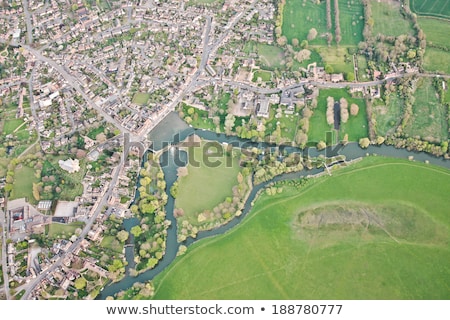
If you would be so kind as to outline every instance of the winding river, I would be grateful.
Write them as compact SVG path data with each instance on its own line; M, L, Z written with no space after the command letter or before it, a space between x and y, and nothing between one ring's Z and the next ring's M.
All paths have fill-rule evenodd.
M155 268L140 274L136 277L128 276L128 269L134 267L134 257L132 244L126 247L126 257L128 262L127 274L121 281L107 285L96 299L104 299L130 287L136 282L145 282L152 279L160 273L174 261L180 245L177 241L177 225L173 213L175 199L170 194L169 190L177 178L177 170L181 162L187 164L187 153L176 148L170 148L161 155L162 168L165 175L167 193L169 197L165 209L167 214L166 219L172 221L168 231L165 255ZM276 148L276 146L265 143L257 143L234 137L189 127L180 119L176 113L172 113L161 122L150 134L154 150L160 150L169 144L175 144L183 140L190 135L195 134L206 140L232 144L238 147ZM372 146L363 150L355 143L350 143L345 146L341 146L334 148L328 148L322 151L317 151L314 147L307 150L309 156L315 157L321 154L328 156L345 155L347 160L351 160L371 154L405 159L413 155L415 161L422 162L428 161L429 163L450 169L450 162L442 157L438 158L423 152L413 152L384 145L380 146ZM258 192L269 184L277 181L295 179L309 175L313 175L322 172L323 168L309 170L305 169L299 172L284 174L276 177L269 181L258 185L253 188L246 202L241 216L235 218L228 223L215 229L199 232L196 239L189 238L181 244L188 245L201 239L223 234L240 223L251 209L251 204ZM280 147L281 154L288 154L294 152L306 152L298 148L292 147ZM124 228L129 231L131 227L138 224L139 220L134 218L124 220ZM177 157L178 161L173 161Z

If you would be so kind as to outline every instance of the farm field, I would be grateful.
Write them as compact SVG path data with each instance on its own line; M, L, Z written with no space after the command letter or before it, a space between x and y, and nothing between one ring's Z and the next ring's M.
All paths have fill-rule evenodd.
M362 2L359 0L341 1L339 3L340 19L341 35L342 39L339 45L350 45L357 46L359 42L364 41L362 34L364 26L364 21L363 17L364 15ZM334 8L334 1L332 1L332 8ZM334 17L332 14L332 20Z
M410 0L410 4L412 11L413 11L420 15L427 15L448 18L450 18L450 2L446 0Z
M446 107L441 104L440 103L435 90L432 84L432 80L428 78L422 78L420 82L419 86L416 90L415 95L415 102L413 106L413 115L409 120L403 131L411 136L419 136L423 139L434 142L440 142L448 139L448 126L446 118Z
M313 180L299 190L286 184L281 185L283 192L274 196L262 195L244 221L233 230L223 235L200 241L188 248L187 254L181 257L154 280L156 291L155 299L412 299L447 299L450 251L448 245L450 239L447 201L450 188L448 181L450 174L448 170L405 160L371 157L351 166L334 172L332 176L324 176Z
M413 30L410 22L403 17L400 12L400 7L398 3L394 4L392 1L388 3L376 1L371 1L372 16L374 21L373 30L373 35L383 34L387 36L398 36L404 34L413 35Z
M446 21L446 20L427 17L419 17L418 22L421 28L424 32L426 36L427 43L433 45L446 46L444 47L450 48L450 43L448 40L448 36L450 33L450 21Z
M384 101L380 99L375 100L372 107L373 115L376 120L376 131L377 135L384 136L388 133L393 133L398 124L402 114L403 106L403 101L399 96L395 94L391 94L389 98L389 103L387 106Z
M439 49L431 48L427 48L424 57L424 69L430 72L434 72L441 73L450 74L450 53Z
M238 157L232 159L225 155L219 157L209 158L210 162L220 161L220 165L216 167L209 166L201 159L208 154L209 150L216 152L217 148L210 144L211 148L209 149L205 147L206 142L202 142L202 147L197 147L193 148L193 154L189 155L190 159L187 176L179 178L178 194L175 201L175 207L184 209L185 217L193 224L198 224L197 218L196 214L206 209L212 209L228 197L233 195L232 191L232 187L238 184L237 177L239 170ZM196 160L199 164L199 166L192 165Z

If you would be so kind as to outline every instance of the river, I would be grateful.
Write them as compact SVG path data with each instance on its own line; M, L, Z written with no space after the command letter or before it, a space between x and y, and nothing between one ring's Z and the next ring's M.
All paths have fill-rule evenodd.
M130 267L134 267L132 239L130 245L126 247L126 256L128 263L126 275L121 281L107 285L96 299L104 299L130 287L136 282L145 282L152 279L166 268L174 261L180 245L177 241L177 227L173 212L175 199L171 196L169 190L177 178L177 170L181 162L187 164L187 153L176 148L170 148L161 155L160 160L165 176L168 201L165 207L166 213L166 219L171 221L171 225L168 230L165 255L155 268L140 274L135 278L127 274ZM276 148L278 147L267 143L258 143L223 134L219 134L209 131L191 128L180 119L176 113L172 113L161 122L150 134L154 150L159 150L170 144L176 144L194 133L204 139L232 144L241 147ZM315 157L322 154L328 157L338 155L345 155L347 161L366 156L367 154L407 159L408 157L413 156L415 161L422 162L428 161L429 163L450 169L450 162L442 157L438 158L423 152L412 152L405 149L397 149L392 146L370 146L366 149L361 149L357 143L350 143L345 146L337 146L319 151L315 148L310 148L303 150L293 147L279 147L282 155L297 151ZM205 238L223 234L240 223L251 209L251 204L260 189L275 181L297 179L304 176L320 173L324 169L315 169L309 170L305 169L299 172L285 174L278 176L271 180L256 186L251 191L241 215L233 219L228 223L212 230L198 232L196 239L188 238L183 244L188 246L194 242ZM124 228L129 231L131 227L139 223L138 219L133 218L124 220ZM174 161L176 157L178 161Z

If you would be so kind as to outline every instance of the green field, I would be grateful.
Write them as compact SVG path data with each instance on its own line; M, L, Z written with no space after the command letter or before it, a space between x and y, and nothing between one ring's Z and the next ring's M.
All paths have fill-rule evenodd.
M140 93L137 93L133 96L132 103L143 106L144 105L147 103L150 97L150 94L148 93L144 93L138 92Z
M34 175L34 169L26 166L21 166L20 168L16 168L15 172L13 188L11 195L11 199L26 198L32 203L36 202L32 193L32 184L38 182Z
M403 17L400 12L400 7L398 3L394 4L393 2L385 3L386 2L371 1L372 15L374 21L373 30L374 35L382 34L388 36L398 36L402 34L413 35L413 30L410 22Z
M352 98L350 94L344 89L324 89L320 91L318 99L318 105L314 112L314 113L310 120L310 128L308 134L309 141L312 142L325 141L326 132L331 131L333 126L328 125L326 118L327 101L326 100L328 96L332 96L335 100L339 100L343 96L348 102L349 109L352 103L358 104L359 108L358 116L352 116L350 115L347 123L341 123L339 139L342 139L346 133L348 135L349 141L357 141L363 137L367 137L367 115L364 100Z
M263 70L258 70L254 72L253 77L253 82L258 82L258 81L260 78L262 82L267 82L271 81L272 77L272 72Z
M448 18L450 18L450 2L447 0L410 0L411 9L415 12L420 15L427 15Z
M311 28L315 28L317 30L318 34L315 40L310 41L310 45L326 45L326 37L323 36L327 32L326 25L326 6L324 2L319 4L314 3L311 1L304 1L286 0L286 3L284 7L283 15L282 34L287 37L289 43L292 43L292 39L296 38L300 42L307 39L308 32Z
M424 78L420 80L420 84L415 93L415 102L413 106L413 115L409 120L403 131L413 137L415 136L419 136L423 139L434 142L440 142L448 139L448 126L446 117L446 107L440 104L434 88L432 84L432 80L428 78Z
M67 224L53 223L47 226L46 229L47 234L49 238L54 238L66 236L64 237L68 238L74 234L76 229L79 228L83 228L84 224L83 222L72 222L74 223Z
M342 39L339 45L352 45L356 46L360 42L364 40L362 34L364 26L364 21L363 16L364 16L362 3L358 0L342 1L339 1L340 20L341 34ZM334 16L332 13L332 17L334 20ZM334 7L332 4L332 8Z
M100 245L103 248L110 249L115 252L120 253L118 254L122 253L123 247L123 245L119 242L115 236L105 236L102 241Z
M342 46L337 48L335 47L330 47L324 46L316 49L322 58L324 64L330 65L334 69L333 73L343 73L354 72L354 69L352 57L348 52L348 48Z
M375 157L365 159L360 163L314 180L300 190L283 185L284 192L275 196L262 196L242 223L226 234L200 241L189 248L188 252L155 279L156 299L264 299L271 300L286 299L448 299L450 294L448 283L450 276L450 265L448 198L450 172L444 169L413 162Z
M13 133L16 128L17 128L24 123L23 119L12 119L10 120L6 120L4 124L3 131L5 135L8 135Z
M290 44L294 38L298 39L300 42L307 39L308 32L311 28L315 28L318 33L317 38L309 42L312 45L327 45L326 35L327 31L326 10L326 4L324 0L318 4L316 2L304 0L303 1L287 0L283 13L283 17L282 34L286 36ZM363 40L362 33L364 24L363 15L363 7L361 1L357 0L347 1L339 1L341 35L342 39L340 45L349 45L356 46L359 42ZM332 27L330 31L334 37L335 31L334 1L331 1L332 19Z
M425 53L424 60L424 67L426 71L441 73L450 74L450 53L439 49L431 48L427 48Z
M225 201L226 197L233 196L232 187L238 184L237 177L239 170L238 158L231 158L226 155L215 157L211 157L211 152L215 153L217 150L214 143L208 142L202 142L202 147L194 147L189 156L188 175L179 178L178 194L175 201L175 207L184 209L185 217L193 224L198 224L197 219L197 214L207 209L212 209L221 202ZM209 165L201 158L205 157L209 157L209 162L219 162L219 166ZM193 162L198 162L200 166L194 166Z
M383 100L379 99L375 100L373 104L372 109L373 115L376 120L376 131L378 135L382 136L386 136L386 134L390 133L392 134L399 123L399 121L401 118L403 107L403 100L396 94L391 94L389 99L389 103L390 104L386 105Z
M418 20L420 26L426 36L427 43L430 45L435 45L442 46L450 48L450 43L448 40L448 36L450 33L450 21L446 20L426 17L419 17Z
M271 69L274 68L281 68L282 66L281 62L284 58L284 50L276 46L264 44L259 44L256 46L256 50L259 56L261 63L265 66Z

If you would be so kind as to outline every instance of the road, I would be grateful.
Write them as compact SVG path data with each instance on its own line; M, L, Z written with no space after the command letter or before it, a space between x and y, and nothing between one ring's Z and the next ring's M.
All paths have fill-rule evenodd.
M27 42L30 46L33 42L33 38L32 31L33 30L32 23L32 18L28 9L28 0L23 0L23 4L22 6L24 10L25 19L27 31Z
M27 300L32 292L36 287L48 274L52 272L61 265L64 259L68 253L72 253L79 245L84 238L85 238L95 222L96 219L101 212L103 207L106 205L108 199L111 195L116 184L122 167L124 164L124 159L122 155L121 161L115 169L113 176L106 192L99 202L93 214L89 219L82 231L80 235L77 239L63 255L59 257L57 261L50 267L46 270L41 273L35 278L31 281L30 281L26 287L25 292L21 299L23 300Z
M7 229L7 225L6 216L3 210L0 209L0 222L2 229L2 250L1 254L2 258L1 258L3 277L5 295L7 300L11 300L9 285L9 280L7 270L7 245L6 247L7 234L8 230Z

